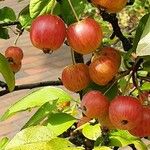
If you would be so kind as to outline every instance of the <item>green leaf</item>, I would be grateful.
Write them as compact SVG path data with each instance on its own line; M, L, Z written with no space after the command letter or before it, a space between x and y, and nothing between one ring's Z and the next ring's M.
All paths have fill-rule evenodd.
M87 124L83 127L82 131L83 135L87 138L91 140L95 140L99 137L101 136L101 131L100 124L93 125Z
M143 70L150 72L150 60L149 60L145 62L143 64Z
M126 146L130 143L125 139L121 137L117 136L112 136L108 139L110 139L110 145L115 146L121 147Z
M109 134L112 136L118 136L124 138L128 140L137 140L138 138L132 135L126 130L116 130L114 131L113 131Z
M150 55L150 50L149 52L150 46L149 40L150 38L150 25L149 27L150 23L150 14L148 14L149 16L147 21L143 32L140 40L138 44L136 52L138 56L145 56Z
M97 85L96 83L92 82L87 86L89 87L86 87L83 91L83 95L87 93L88 91L95 90L102 91L100 92L105 93L105 94L111 101L115 96L116 98L116 96L118 92L118 88L117 83L113 83L115 82L113 81L108 84L109 85L103 86Z
M145 77L147 77L148 73L147 71L142 70L137 72L138 76Z
M138 150L148 150L148 149L144 143L139 140L134 141L132 143L136 146L134 147Z
M61 15L66 24L68 24L68 25L77 21L70 6L68 2L68 0L63 0L59 2L60 4ZM80 18L82 13L83 13L86 8L86 7L89 3L88 4L87 0L71 0L71 2L75 11L76 12L78 17Z
M129 133L128 131L124 130L115 130L117 131L112 131L110 134L110 138L109 136L110 141L110 145L113 146L117 146L122 147L126 146L130 144L134 144L137 149L138 150L147 150L146 146L141 140L141 139L134 136Z
M16 20L16 16L14 10L12 8L6 7L4 7L0 9L0 22L6 22L15 21Z
M111 148L104 146L100 146L102 147L95 147L94 150L113 150Z
M5 149L6 150L34 150L32 149L39 150L74 150L83 150L83 148L75 147L72 143L65 139L60 138L56 138L50 130L45 127L41 126L37 127L32 127L25 129L16 135L10 142Z
M38 125L41 121L47 117L51 112L57 108L56 105L57 105L57 101L53 101L51 105L49 102L46 103L38 109L34 115L30 118L28 122L24 125L22 129L32 126Z
M21 24L23 28L28 29L29 29L32 22L32 18L30 16L29 9L29 5L28 5L24 8L23 8L19 14L19 15L18 19Z
M147 14L142 17L136 30L136 32L133 43L133 48L131 49L135 52L137 48L139 42L143 33L145 26L149 17L149 14Z
M149 91L150 89L150 82L144 82L142 86L141 85L141 90L145 91Z
M38 147L38 143L41 144L42 142L49 141L53 138L56 137L53 132L48 129L47 127L43 126L36 126L34 127L30 127L23 130L16 134L12 140L8 143L5 149L5 150L14 149L17 147L22 147L26 145L29 145L29 148L32 144L36 143Z
M30 14L31 18L34 18L41 15L45 14L49 14L53 8L53 7L55 4L56 0L30 0L30 7L29 5Z
M8 33L8 29L6 28L2 28L0 25L0 39L9 39L10 38Z
M31 93L23 98L17 102L7 110L1 118L0 120L4 120L18 112L37 107L40 107L47 102L53 101L56 100L61 101L66 100L70 100L72 99L66 92L59 88L53 87L46 87L39 89Z
M7 84L9 91L13 91L13 90L15 86L15 78L14 74L11 69L9 64L6 58L0 53L0 72L3 76Z
M64 132L73 125L76 121L76 119L72 116L68 114L64 113L57 113L53 114L50 114L49 118L47 122L48 122L47 127L55 133L56 136L57 134L57 136L63 133Z
M5 137L1 139L0 140L0 150L4 150L4 148L5 148L9 141L10 140L6 137Z

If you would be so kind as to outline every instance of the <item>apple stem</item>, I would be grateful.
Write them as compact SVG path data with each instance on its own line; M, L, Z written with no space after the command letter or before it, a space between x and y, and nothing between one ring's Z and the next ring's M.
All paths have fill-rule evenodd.
M68 0L68 2L72 10L75 17L78 22L79 22L79 19L76 12L75 11L75 10L71 2L71 0Z
M24 30L23 28L22 31L21 29L17 35L16 39L15 39L14 43L15 47L17 43L19 38L22 34Z
M55 1L53 4L52 8L51 9L51 13L50 11L51 15L52 15L57 2L56 1L56 0Z
M71 56L73 65L76 64L76 61L75 61L73 49L71 47L70 51L71 49Z

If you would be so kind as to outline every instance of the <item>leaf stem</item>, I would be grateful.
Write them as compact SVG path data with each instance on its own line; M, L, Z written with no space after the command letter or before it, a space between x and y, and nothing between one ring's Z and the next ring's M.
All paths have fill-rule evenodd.
M79 19L76 12L75 11L75 10L71 2L71 0L68 0L68 2L72 10L75 17L78 22L79 22Z
M77 63L76 62L74 56L74 52L72 48L70 49L71 51L71 56L73 65Z

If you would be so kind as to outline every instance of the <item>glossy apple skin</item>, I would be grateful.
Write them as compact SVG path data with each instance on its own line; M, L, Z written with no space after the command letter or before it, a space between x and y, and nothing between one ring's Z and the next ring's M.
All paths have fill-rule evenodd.
M64 41L66 36L66 29L65 25L63 21L60 17L53 15L44 15L37 17L33 22L30 29L30 38L33 45L38 48L43 50L46 54L47 51L47 53L51 51L58 50L56 49L60 48Z
M118 96L113 100L111 101L109 109L109 117L111 122L117 129L130 130L136 127L141 122L142 118L142 113L143 111L142 106L139 101L135 98L128 96Z
M87 117L92 118L99 118L104 116L108 113L109 105L109 101L107 97L103 95L100 91L93 90L89 92L84 95L81 103L81 107L83 112Z
M115 61L114 61L110 58L107 56L100 56L89 65L89 73L92 80L92 81L96 83L96 84L103 85L103 86L106 85L114 78L118 71L118 65L116 65Z
M83 125L91 120L91 118L84 116L80 119L79 120L77 124L77 127L79 127Z
M79 63L74 65L70 65L66 67L65 67L62 73L62 79L61 77L63 85L69 90L75 92L81 91L83 89L87 87L90 81L89 71L88 70L88 66L82 63Z
M9 60L7 61L11 61L13 63L19 64L23 58L23 52L21 48L15 46L12 46L8 47L5 51L5 57Z
M94 51L100 46L103 36L102 30L100 25L95 20L90 18L87 18L83 20L78 22L71 25L67 28L67 40L71 48L72 46L73 50L81 54L88 54Z
M142 119L139 125L138 125L129 132L135 136L142 137L150 136L150 107L143 107L143 114Z
M115 13L119 12L124 8L127 3L127 0L112 0L114 1L108 0L91 0L92 2L93 3L97 5L99 5L107 11L111 13Z
M121 56L120 52L116 49L111 47L106 47L102 48L99 55L102 56L106 56L110 58L111 60L112 58L112 60L118 68L120 67L121 63Z

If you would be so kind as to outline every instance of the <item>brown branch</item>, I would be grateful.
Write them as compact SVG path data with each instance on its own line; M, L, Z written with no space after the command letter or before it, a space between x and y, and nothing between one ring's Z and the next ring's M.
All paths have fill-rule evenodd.
M20 25L20 22L19 21L15 21L13 22L8 22L0 23L0 26L3 27L16 25Z
M57 81L47 81L41 82L30 84L28 84L16 85L13 91L12 92L20 90L29 89L37 88L37 87L52 86L58 86L63 85L61 81L59 80ZM8 89L3 89L5 90L0 91L0 96L2 96L6 94L10 93Z
M122 42L123 47L125 51L129 51L132 47L132 45L129 39L125 37L121 31L121 30L118 23L118 17L117 19L116 14L109 14L103 10L100 9L102 8L99 8L101 16L102 16L103 20L108 22L112 25L113 31L113 38L114 36L114 35L118 37Z

